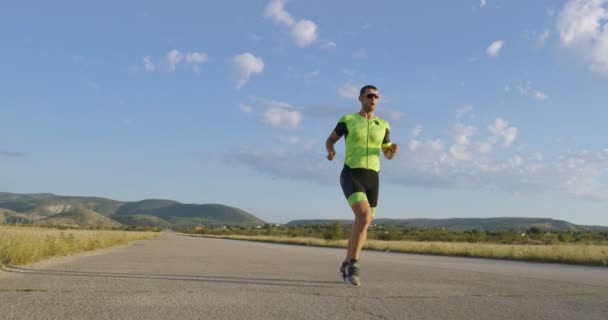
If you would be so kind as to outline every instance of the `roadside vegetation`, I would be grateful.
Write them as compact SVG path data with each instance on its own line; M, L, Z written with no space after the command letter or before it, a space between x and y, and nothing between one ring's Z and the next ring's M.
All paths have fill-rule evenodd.
M465 231L427 228L418 228L378 225L374 225L369 228L368 239L364 249L372 250L427 254L491 258L590 265L608 265L608 232L545 231L536 227L521 231L497 231L469 230ZM329 225L278 226L268 224L259 227L250 226L201 227L189 229L179 229L178 232L214 237L316 246L346 247L351 225L336 223Z
M69 255L74 253L104 248L129 243L130 241L153 238L160 235L160 229L152 228L126 228L122 230L110 230L94 229L84 230L80 229L15 226L0 225L0 267L8 265L18 265L32 263L46 258Z

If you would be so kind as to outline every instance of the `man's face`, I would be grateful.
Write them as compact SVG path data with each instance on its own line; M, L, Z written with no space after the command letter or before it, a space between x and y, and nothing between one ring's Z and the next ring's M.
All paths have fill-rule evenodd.
M361 103L362 107L366 113L370 113L374 111L376 107L376 105L379 99L379 95L377 90L371 89L367 89L365 93L364 94L359 96L359 100Z

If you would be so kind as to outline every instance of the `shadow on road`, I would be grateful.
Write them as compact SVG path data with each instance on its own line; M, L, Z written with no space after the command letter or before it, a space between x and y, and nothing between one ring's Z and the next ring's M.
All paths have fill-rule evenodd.
M331 287L337 284L343 284L339 281L321 281L290 279L265 278L230 277L226 276L183 275L146 274L126 273L99 272L85 271L57 270L46 270L18 267L7 267L2 271L21 274L32 274L77 277L91 277L110 278L133 279L160 280L185 281L224 283L238 284L261 285L296 287Z

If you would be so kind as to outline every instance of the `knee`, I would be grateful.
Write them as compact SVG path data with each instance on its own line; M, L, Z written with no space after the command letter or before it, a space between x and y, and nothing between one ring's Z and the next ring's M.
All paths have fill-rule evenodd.
M365 228L367 228L371 223L373 219L371 212L371 210L363 210L361 213L356 216L356 218L361 225Z
M367 228L370 224L373 219L373 210L369 205L367 202L358 202L352 206L352 208L355 214L355 219L356 224L365 228Z

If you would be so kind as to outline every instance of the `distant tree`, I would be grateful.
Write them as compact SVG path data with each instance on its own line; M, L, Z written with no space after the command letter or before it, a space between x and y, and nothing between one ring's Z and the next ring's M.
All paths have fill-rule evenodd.
M378 232L378 239L381 240L387 240L385 241L394 240L400 240L400 232L398 228L394 226L387 226Z
M572 242L574 238L572 234L569 232L562 232L558 234L558 240L561 242Z
M336 222L329 226L326 230L324 234L324 238L327 240L338 240L343 238L343 233L342 226L339 221L336 221Z

